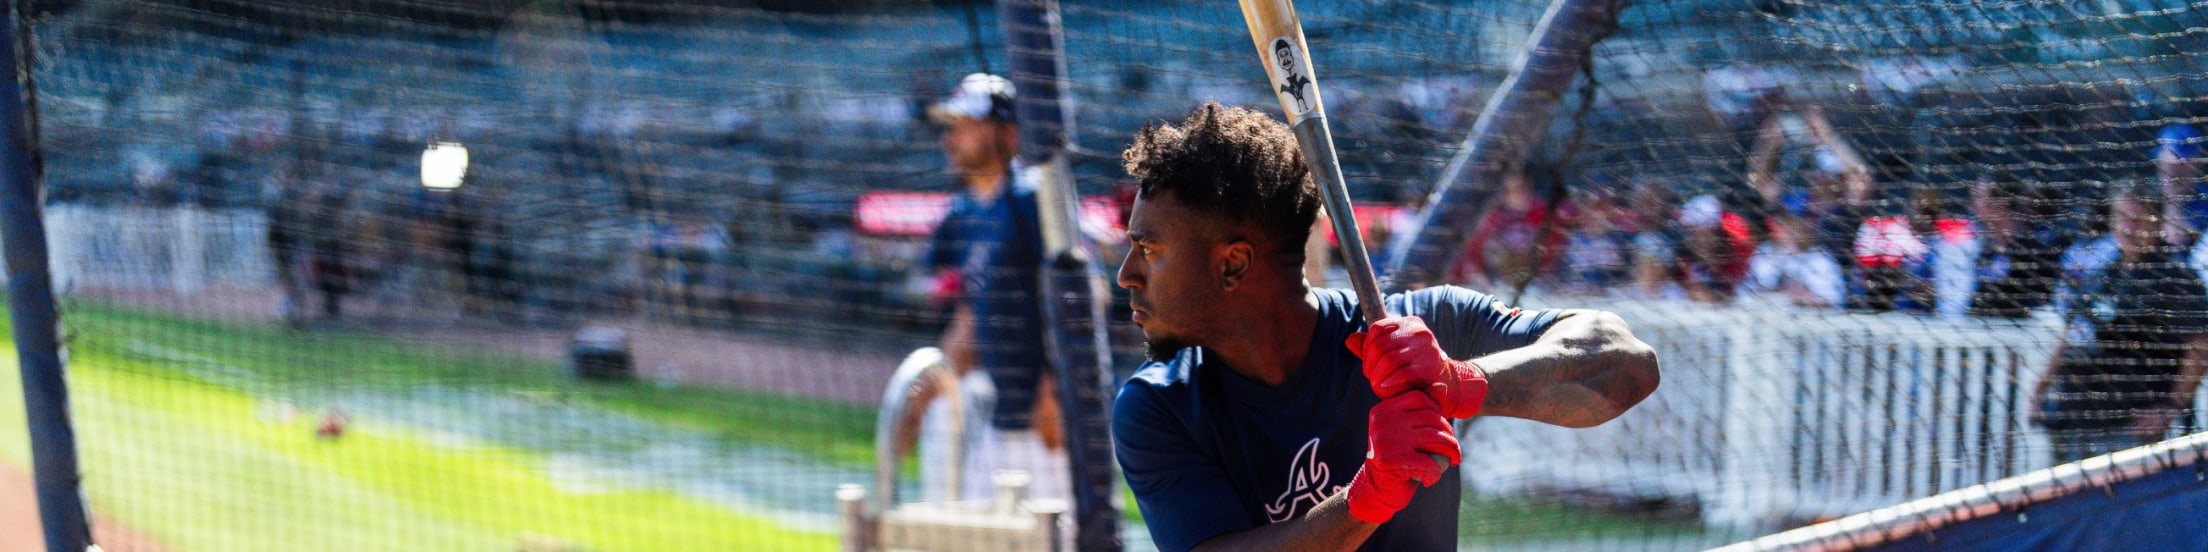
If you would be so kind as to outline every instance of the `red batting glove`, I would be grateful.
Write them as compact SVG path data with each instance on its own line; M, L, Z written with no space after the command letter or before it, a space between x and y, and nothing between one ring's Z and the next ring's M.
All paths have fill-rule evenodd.
M958 298L963 290L962 275L956 270L947 269L938 271L932 280L929 295L931 301L939 304L949 302Z
M1443 353L1431 332L1418 316L1402 316L1382 319L1369 325L1367 331L1351 334L1344 344L1363 361L1363 370L1378 397L1389 398L1410 390L1425 390L1440 406L1441 412L1448 418L1461 419L1477 415L1488 391L1487 377L1483 369L1471 362L1450 359Z
M1421 486L1430 486L1439 481L1446 467L1433 460L1435 455L1446 457L1448 465L1456 465L1461 459L1457 440L1449 423L1431 397L1422 393L1407 393L1383 400L1370 411L1367 458L1345 492L1350 515L1366 523L1382 524L1407 505Z

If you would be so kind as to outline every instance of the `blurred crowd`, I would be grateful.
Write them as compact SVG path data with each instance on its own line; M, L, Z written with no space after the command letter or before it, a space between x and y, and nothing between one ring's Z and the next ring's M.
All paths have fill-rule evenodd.
M1955 182L1936 184L1894 177L1815 106L1775 102L1743 125L1746 156L1730 161L1739 180L1713 184L1651 169L1608 178L1598 170L1560 170L1544 159L1502 167L1499 193L1478 220L1463 227L1469 236L1446 281L1490 291L1613 296L1711 304L1762 303L1795 307L2013 317L2053 305L2058 287L2106 265L2114 250L2104 199L2117 183L2151 180L2166 199L2163 240L2195 266L2208 267L2208 247L2192 254L2208 219L2201 131L2188 124L2157 125L2154 145L2131 154L2152 171L2103 170L2097 177L2055 184L1993 164L1967 164ZM723 212L664 201L638 206L634 220L583 223L574 246L523 230L516 200L500 180L483 180L454 193L399 186L364 191L328 182L281 186L270 207L270 247L298 309L335 316L339 298L370 280L407 277L392 273L425 266L470 300L471 310L506 312L527 301L559 309L630 311L648 305L691 320L743 310L746 297L762 301L834 281L823 305L850 305L906 319L904 307L927 309L919 240L869 232L844 207L805 210L818 216L792 217L788 208ZM581 265L601 275L596 289L567 294L557 276ZM604 304L553 306L539 287ZM1364 221L1378 244L1389 238L1388 220ZM1416 191L1391 193L1406 207L1418 207ZM317 309L303 296L309 290L325 296ZM559 257L600 250L600 260ZM1131 196L1115 189L1121 214Z
M1786 106L1772 110L1755 125L1755 137L1738 185L1681 197L1677 183L1645 177L1541 187L1523 166L1504 167L1500 193L1478 222L1449 274L1450 281L1482 289L1621 296L1709 304L1759 303L1863 311L1904 311L1953 316L2025 317L2034 309L2053 306L2058 289L2106 267L2117 255L2108 207L2111 190L2142 180L2158 190L2162 224L2157 247L2179 252L2189 267L2208 268L2208 249L2199 238L2208 219L2201 132L2187 124L2162 125L2152 149L2137 153L2155 168L2148 174L2111 174L2078 197L2076 187L2054 188L1986 167L1951 187L1880 181L1880 174L1816 106ZM1780 170L1782 155L1806 157L1792 170Z
M42 117L53 202L264 209L273 221L269 242L296 312L340 313L344 297L388 296L439 304L425 289L462 296L471 311L562 315L646 311L715 322L798 308L861 324L939 325L917 236L870 233L856 218L856 198L878 192L956 194L925 110L971 62L880 46L884 30L856 20L807 28L790 44L758 40L783 26L730 21L710 34L679 26L606 30L595 65L610 75L748 75L748 79L595 78L515 57L534 41L508 35L441 44L394 37L310 37L292 45L292 62L192 33L82 46L56 67L113 68L51 74L40 91L59 98ZM1810 308L2009 315L2049 304L2070 256L2085 266L2106 243L2106 215L2093 207L2111 182L2137 177L2167 182L2173 247L2192 245L2207 208L2194 187L2200 155L2189 112L2202 84L2167 67L2139 67L2159 85L2111 85L2104 74L2050 74L2019 84L1993 74L2020 61L1977 54L1905 55L1928 47L1819 64L1791 58L1783 42L1755 45L1634 74L1647 50L1608 53L1589 74L1587 97L1567 100L1524 163L1507 168L1494 208L1462 229L1471 235L1449 281L1502 293L1521 288L1563 294L1614 294L1704 303L1767 302ZM1327 100L1351 193L1358 204L1417 208L1461 137L1470 133L1511 52L1481 52L1444 70L1387 69L1379 55L1330 80ZM1239 75L1214 74L1173 53L1136 49L1091 55L1111 69L1075 75L1080 139L1071 167L1084 194L1109 198L1126 181L1115 156L1130 130L1206 99L1259 106L1271 101ZM461 191L425 191L413 179L421 146L436 139L465 142L479 161ZM258 74L263 80L176 82L186 61ZM968 28L934 24L903 38L940 47L965 44ZM785 46L800 64L772 55L671 55L667 52L741 50ZM2061 52L2052 41L2035 47L2054 60L2107 59L2125 52ZM143 90L198 91L181 111ZM444 66L422 61L425 51L481 61ZM358 53L392 61L384 65L324 63ZM1389 239L1389 221L1365 220L1375 244ZM857 55L850 71L821 71L844 54ZM2137 146L2158 131L2170 146ZM367 91L422 90L423 97ZM1387 32L1358 40L1402 40Z

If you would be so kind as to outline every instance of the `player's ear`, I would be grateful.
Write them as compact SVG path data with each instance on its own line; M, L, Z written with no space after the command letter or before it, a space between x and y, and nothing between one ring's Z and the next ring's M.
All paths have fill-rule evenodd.
M1247 240L1235 239L1224 244L1220 251L1217 264L1222 289L1231 290L1245 280L1252 269L1252 262L1254 258L1254 248Z

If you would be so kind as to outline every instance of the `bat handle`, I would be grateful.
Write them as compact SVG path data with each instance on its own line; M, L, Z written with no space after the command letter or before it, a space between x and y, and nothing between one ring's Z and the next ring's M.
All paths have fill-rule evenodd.
M1441 470L1445 472L1450 466L1448 459L1444 455L1429 453L1429 457L1439 466ZM1412 478L1412 482L1419 484L1421 487L1427 484L1418 478Z

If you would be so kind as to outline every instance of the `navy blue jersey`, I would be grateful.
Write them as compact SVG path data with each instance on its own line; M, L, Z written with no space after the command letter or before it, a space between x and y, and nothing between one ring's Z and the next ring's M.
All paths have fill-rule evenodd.
M936 229L925 260L930 269L956 269L961 275L960 301L972 308L976 323L975 336L978 361L997 389L991 420L996 427L1015 431L1032 427L1031 414L1041 371L1046 364L1038 273L1041 257L1040 233L1035 191L1007 183L1007 189L990 202L979 202L964 194L955 195L950 212Z
M1321 313L1301 372L1278 387L1245 378L1222 365L1207 363L1203 347L1186 348L1171 360L1149 362L1124 384L1114 406L1113 429L1117 457L1157 546L1167 552L1184 551L1218 535L1298 518L1325 498L1346 488L1365 459L1369 410L1379 402L1361 368L1361 361L1343 344L1348 335L1366 326L1353 294L1345 290L1313 290ZM1389 313L1423 317L1447 355L1462 360L1529 345L1556 320L1558 311L1526 311L1505 306L1487 294L1446 286L1387 296ZM1436 485L1421 489L1409 505L1376 531L1360 550L1454 550L1462 481L1452 467Z
M2208 290L2182 257L2169 252L2151 252L2129 262L2119 258L2099 267L2086 270L2062 289L2062 302L2069 310L2067 333L2050 395L2041 405L2047 427L2058 429L2106 429L2127 426L2133 419L2132 410L2149 408L2175 397L2171 388L2179 377L2189 341L2208 331Z

